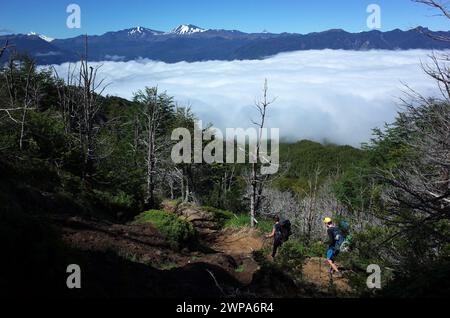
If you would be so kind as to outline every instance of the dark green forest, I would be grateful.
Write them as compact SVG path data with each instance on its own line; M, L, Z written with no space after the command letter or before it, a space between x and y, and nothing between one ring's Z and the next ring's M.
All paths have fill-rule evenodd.
M188 253L202 250L197 229L167 210L187 203L213 214L220 227L249 227L249 164L174 164L170 159L171 133L174 128L184 127L194 131L196 118L190 109L178 106L169 92L161 92L155 87L136 92L133 101L103 94L95 79L98 72L82 61L76 78L64 82L50 69L38 69L30 59L18 57L1 69L0 156L0 243L2 252L1 285L8 295L47 296L133 296L146 289L131 282L142 279L143 271L149 280L156 280L152 262L145 264L146 268L130 269L143 263L135 255L116 253L113 249L100 252L81 248L63 239L61 228L68 222L83 220L107 222L108 226L151 224L170 243L166 249ZM280 257L273 263L261 262L263 270L273 276L287 275L301 281L292 270L293 265L300 266L307 258L324 256L322 218L328 216L349 221L354 239L350 251L339 260L347 270L347 277L352 287L351 295L361 297L427 297L449 295L450 209L450 155L450 99L447 95L444 99L417 98L404 105L395 122L374 130L373 139L359 149L304 140L296 143L285 143L280 146L281 168L277 175L259 182L255 209L259 227L268 232L272 227L267 219L277 213L293 221L294 238L282 248ZM66 265L80 263L89 268L89 288L82 292L69 291L65 286ZM374 291L366 288L366 267L377 263L383 270L383 289ZM176 277L177 264L166 264L164 269ZM115 280L97 274L106 266ZM165 295L171 291L153 290L152 296ZM241 265L236 271L246 271ZM120 293L116 288L126 286Z

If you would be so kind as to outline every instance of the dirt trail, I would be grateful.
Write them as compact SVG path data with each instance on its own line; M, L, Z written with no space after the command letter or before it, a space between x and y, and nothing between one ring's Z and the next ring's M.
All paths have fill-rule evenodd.
M235 261L237 265L234 275L239 281L246 285L251 284L254 274L261 268L254 259L253 252L261 250L268 244L260 230L248 228L238 230L232 229L226 229L216 234L211 242L211 247L218 252L231 256Z
M334 288L338 293L345 294L351 292L351 288L347 279L340 277L337 274L330 278L329 266L327 263L325 258L310 258L304 263L302 271L304 280L315 285L318 289L323 291L327 291L331 288Z
M183 219L192 223L200 235L200 239L202 243L212 249L215 253L208 255L199 256L198 261L221 266L227 270L231 275L244 285L248 285L252 282L254 275L260 268L258 264L253 257L253 252L261 250L267 243L264 238L264 234L259 230L247 228L241 229L222 229L218 221L212 213L204 211L200 208L185 204L175 207L167 203L162 205L166 211L177 214Z
M166 239L150 224L143 225L121 224L116 224L104 221L90 220L77 217L66 218L62 217L53 217L53 221L57 224L61 231L63 241L83 251L106 252L112 251L116 254L124 258L141 263L151 265L156 268L164 268L170 265L172 266L189 263L190 255L189 255L172 250Z
M264 235L260 230L256 229L246 228L237 230L228 228L218 233L215 239L212 243L212 247L218 251L232 255L240 255L244 254L249 255L256 251L258 251L267 246L269 242L265 239Z

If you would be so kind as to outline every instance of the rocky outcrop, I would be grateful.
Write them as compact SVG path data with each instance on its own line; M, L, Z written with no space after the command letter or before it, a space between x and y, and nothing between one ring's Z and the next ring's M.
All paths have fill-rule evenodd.
M220 225L213 213L205 211L200 208L186 203L178 205L174 210L172 207L173 213L175 213L182 219L192 223L201 236L206 236L211 235L217 233L220 229ZM170 207L167 209L170 211Z

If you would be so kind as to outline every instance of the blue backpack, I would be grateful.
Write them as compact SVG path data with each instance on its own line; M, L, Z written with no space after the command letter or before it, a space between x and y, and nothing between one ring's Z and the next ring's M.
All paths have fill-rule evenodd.
M337 251L344 252L349 252L352 240L352 236L348 233L350 233L350 225L345 221L341 221L338 228L337 226L335 229L334 238L336 242L335 247Z
M335 243L335 249L338 251L340 251L341 247L345 240L345 236L343 235L341 230L337 227L336 226L333 230L333 236Z

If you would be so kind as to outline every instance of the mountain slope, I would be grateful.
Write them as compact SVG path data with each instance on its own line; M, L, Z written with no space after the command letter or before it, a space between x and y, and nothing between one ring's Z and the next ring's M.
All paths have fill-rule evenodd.
M450 49L450 43L437 41L429 35L433 33L425 28L420 27L412 30L404 31L398 29L387 32L373 31L357 33L350 33L343 30L331 30L303 35L290 33L274 34L265 32L261 33L246 33L234 30L208 30L187 23L176 28L171 32L163 32L141 27L132 28L114 32L109 32L99 36L88 36L89 52L89 59L93 61L125 61L144 58L171 63L183 61L190 62L212 60L225 60L260 59L280 53L301 50L339 49L344 50L365 50L378 49L389 50L434 49L439 50ZM0 43L9 40L18 52L28 54L37 60L38 64L54 64L78 60L79 53L84 52L85 36L79 36L74 38L50 40L37 34L29 35L14 35L0 36ZM444 37L450 37L450 32L435 32L432 34ZM1 61L8 59L6 54Z
M24 35L7 36L0 36L0 45L9 41L10 49L5 51L5 52L0 60L1 63L7 61L12 51L22 54L26 54L35 59L38 64L58 64L70 61L76 61L79 59L75 51L65 49L43 39L37 34Z

